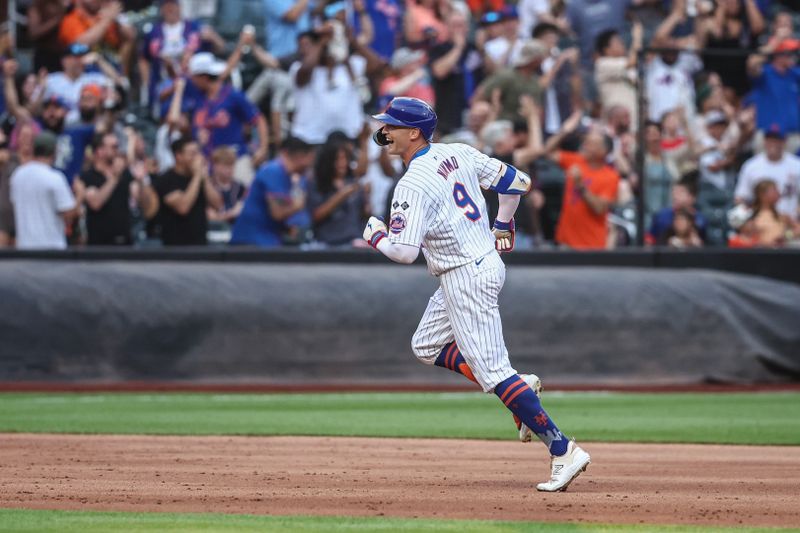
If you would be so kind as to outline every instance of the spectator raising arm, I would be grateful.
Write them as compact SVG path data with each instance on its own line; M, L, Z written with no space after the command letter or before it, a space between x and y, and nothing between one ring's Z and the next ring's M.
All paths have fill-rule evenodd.
M437 60L433 62L431 68L433 76L439 79L443 79L453 72L459 61L467 45L466 36L462 34L456 33L452 36L453 45L450 51Z
M197 200L199 194L200 188L204 186L207 179L207 167L204 158L198 156L194 161L192 167L192 177L188 187L184 190L176 190L171 192L164 197L164 203L180 215L185 216L189 213L192 207ZM208 188L206 187L206 193Z
M299 0L283 14L282 18L285 22L292 23L296 23L308 8L308 0Z
M8 110L19 122L28 122L32 120L32 116L30 112L20 104L14 78L18 69L18 63L12 59L6 59L3 64L3 87L5 103Z

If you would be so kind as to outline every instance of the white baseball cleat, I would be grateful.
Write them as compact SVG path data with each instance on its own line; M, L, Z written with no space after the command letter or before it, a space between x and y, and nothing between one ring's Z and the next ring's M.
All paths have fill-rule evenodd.
M534 374L520 374L520 377L529 385L532 390L536 393L537 397L541 398L542 386L540 378ZM532 432L528 426L523 422L519 420L519 440L524 443L532 441Z
M551 456L551 477L549 481L537 484L537 490L541 491L550 492L566 491L570 483L584 471L590 463L590 456L576 444L574 440L570 440L566 453L562 456Z

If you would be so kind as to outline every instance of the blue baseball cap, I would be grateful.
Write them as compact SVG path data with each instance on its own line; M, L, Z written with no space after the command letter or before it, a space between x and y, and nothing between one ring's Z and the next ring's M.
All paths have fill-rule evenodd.
M74 42L68 46L66 51L66 55L73 56L81 56L89 53L90 49L88 45L78 42Z
M782 140L785 140L785 133L782 127L778 123L774 123L769 126L764 133L765 138L770 138Z

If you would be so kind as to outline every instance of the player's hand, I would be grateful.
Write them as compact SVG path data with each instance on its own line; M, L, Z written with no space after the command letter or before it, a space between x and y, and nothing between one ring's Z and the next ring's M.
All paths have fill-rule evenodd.
M503 253L511 252L514 248L515 238L515 227L513 217L510 222L504 223L498 220L495 221L492 231L495 237L495 247L498 252Z
M367 223L363 233L363 237L372 247L376 248L379 241L387 236L387 227L383 219L378 217L372 216Z

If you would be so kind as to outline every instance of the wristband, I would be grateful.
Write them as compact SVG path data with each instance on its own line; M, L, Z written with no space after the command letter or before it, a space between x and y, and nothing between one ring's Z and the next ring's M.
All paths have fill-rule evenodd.
M514 222L513 218L508 222L502 222L496 219L494 223L494 228L498 230L505 231L510 231L514 229Z
M369 243L373 248L377 249L378 244L383 238L387 237L387 233L383 231L376 231L370 239Z

